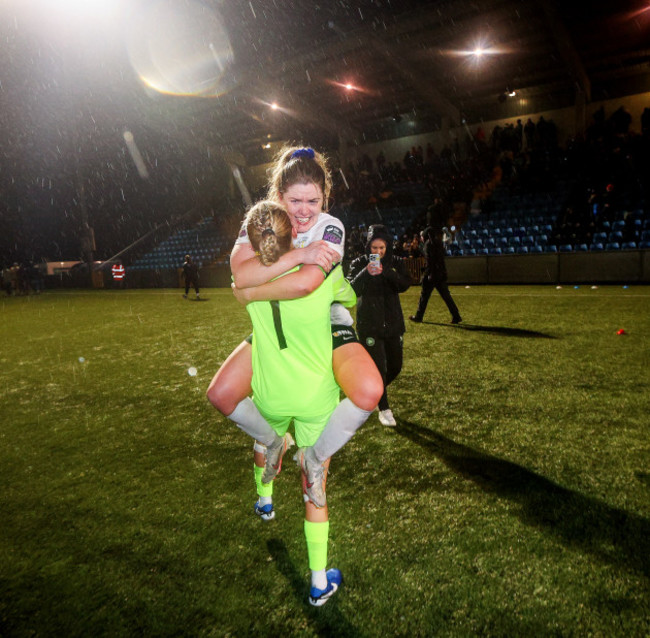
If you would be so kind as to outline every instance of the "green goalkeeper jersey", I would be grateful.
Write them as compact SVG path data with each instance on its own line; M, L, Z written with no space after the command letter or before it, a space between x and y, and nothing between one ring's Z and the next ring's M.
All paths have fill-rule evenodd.
M253 325L252 360L253 371L252 386L255 402L263 413L275 416L307 417L320 416L334 409L339 400L339 389L332 370L332 336L330 320L330 306L335 300L348 307L355 306L356 295L344 276L341 265L337 264L330 272L320 286L307 296L291 300L251 302L247 306Z

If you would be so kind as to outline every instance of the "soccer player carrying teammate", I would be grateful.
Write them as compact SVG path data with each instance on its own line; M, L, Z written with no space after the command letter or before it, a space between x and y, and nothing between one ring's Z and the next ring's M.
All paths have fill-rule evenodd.
M250 302L246 307L253 324L252 353L252 378L253 400L267 424L266 430L261 423L250 435L278 453L273 459L267 457L264 471L255 475L259 491L268 495L261 495L256 507L260 509L272 493L273 480L280 470L283 455L292 442L291 436L287 431L292 421L299 448L297 458L302 470L303 491L306 495L304 529L312 578L309 600L312 605L321 606L334 594L341 582L341 572L337 569L326 570L329 523L328 509L324 497L324 489L330 458L318 464L319 471L311 477L306 464L310 451L321 435L339 401L339 389L332 370L332 341L329 312L330 305L335 301L349 307L356 305L356 296L338 264L327 274L321 271L321 284L308 296L291 300ZM275 263L282 254L291 249L292 227L286 211L272 201L263 201L254 206L246 217L247 233L261 263L267 265ZM247 302L245 293L234 288L239 301ZM314 492L308 492L309 482L318 483Z
M230 262L237 293L245 301L289 300L303 297L316 289L323 282L323 271L330 271L333 263L342 260L344 243L344 229L341 221L325 212L332 182L324 156L310 148L289 147L282 150L276 159L269 186L268 198L286 209L293 228L293 249L280 255L274 263L264 266L257 257L244 223L231 255ZM337 405L317 443L305 452L304 464L311 476L322 472L322 464L348 441L376 407L384 389L381 375L370 356L356 338L350 313L337 302L325 314L331 314L333 349L331 366L338 384L347 397ZM250 400L252 371L250 342L244 340L229 356L214 376L207 391L207 398L222 414L250 433L264 421L253 401ZM275 465L285 450L285 441L276 441L271 445L258 438L259 445L255 447L256 466ZM307 483L308 494L313 503L325 505L325 494L320 489L320 482L310 478ZM271 503L261 505L267 510L258 512L265 521L274 517ZM298 271L278 277L304 263Z

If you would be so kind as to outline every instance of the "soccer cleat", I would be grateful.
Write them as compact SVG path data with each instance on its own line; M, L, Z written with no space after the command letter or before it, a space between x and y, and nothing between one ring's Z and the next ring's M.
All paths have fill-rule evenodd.
M414 315L410 316L409 315L409 320L416 323L422 323L422 319Z
M462 318L459 316L455 316L457 317L453 317L451 321L452 324L457 324L461 322L462 322Z
M342 575L339 569L331 568L326 573L328 583L326 588L322 590L315 587L311 587L309 598L309 601L312 606L322 606L335 594L342 582Z
M302 471L303 492L316 507L321 508L326 506L326 495L323 485L326 467L313 456L313 448L300 448L294 458L300 466Z
M259 504L258 500L254 505L254 511L256 515L260 517L264 521L272 521L275 517L275 512L272 504L271 503L261 506Z
M267 484L273 480L281 470L282 462L283 457L287 449L294 445L294 440L290 434L286 433L277 446L273 447L267 446L265 456L265 467L262 476L262 483Z
M379 415L378 413L380 423L385 426L395 426L397 425L393 414L390 408L385 410L379 410Z

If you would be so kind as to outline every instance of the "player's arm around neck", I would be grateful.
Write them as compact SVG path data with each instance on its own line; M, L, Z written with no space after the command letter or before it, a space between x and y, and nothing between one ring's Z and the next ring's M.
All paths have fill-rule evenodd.
M270 282L257 286L237 290L236 298L242 303L246 304L255 301L286 300L299 298L308 295L322 283L325 277L324 271L319 266L307 265L297 271L278 278Z
M239 288L247 288L266 283L302 263L300 250L290 250L279 258L277 262L268 266L262 265L250 244L235 245L231 253L230 264L234 283Z

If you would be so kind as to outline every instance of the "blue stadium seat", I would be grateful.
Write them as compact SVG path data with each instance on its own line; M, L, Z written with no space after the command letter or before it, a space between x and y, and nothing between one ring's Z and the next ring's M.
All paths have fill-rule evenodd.
M584 243L576 245L576 251L579 252L586 252L588 251L588 247L587 244Z
M529 247L535 245L535 241L533 236L531 235L525 235L522 242L524 246L528 246Z
M559 247L559 252L564 253L568 253L573 252L573 246L570 244L564 244Z
M535 245L531 247L530 247L529 251L531 254L533 253L540 254L538 253L543 253L543 247L539 245Z
M472 248L469 248L466 252L465 254L469 256L475 256L476 254L476 249Z
M515 254L515 248L511 246L508 246L503 249L503 254Z
M528 246L519 246L517 249L517 254L528 254L529 250Z
M477 254L480 255L487 255L488 253L488 249L486 248L478 248L477 250Z
M497 247L493 246L488 249L488 253L491 255L501 255L502 253L502 251L500 247Z
M512 246L517 247L521 245L521 241L520 237L516 236L514 236L510 238L509 243Z
M623 241L623 233L620 231L613 231L609 234L608 241L611 243L619 243Z
M603 243L599 242L595 242L591 244L590 249L591 252L596 252L604 250L604 246Z
M620 244L617 242L608 242L605 246L605 250L609 251L620 250Z
M621 246L622 249L627 250L635 250L637 247L636 242L632 241L628 242L624 242Z
M557 247L554 245L548 245L544 247L544 252L547 253L557 253Z
M650 241L643 241L638 245L639 249L641 249L645 250L650 249Z
M602 243L606 242L608 237L607 233L603 232L594 233L594 234L592 238L592 243Z

